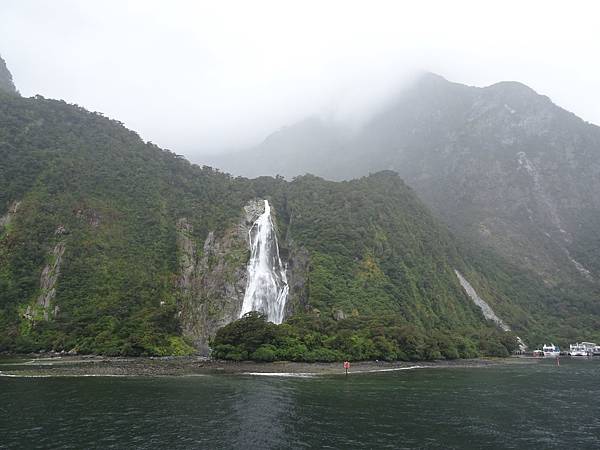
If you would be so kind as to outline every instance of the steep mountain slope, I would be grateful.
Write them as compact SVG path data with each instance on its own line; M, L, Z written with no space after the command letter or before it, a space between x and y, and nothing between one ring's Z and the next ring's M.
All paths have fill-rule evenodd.
M16 94L17 92L15 86L13 82L12 76L6 65L5 61L0 56L0 91Z
M345 135L343 130L330 123L326 123L315 115L271 134L258 147L229 154L207 155L204 159L208 165L225 169L232 173L250 177L283 175L289 178L307 173L315 173L330 179L342 179L351 177L336 177L334 171L330 172L332 168L332 156L339 160L345 143L348 139ZM316 166L322 170L317 171L313 170Z
M568 277L578 276L592 280L600 275L598 260L585 247L598 242L597 226L600 222L600 129L553 105L550 100L517 83L500 83L484 89L467 88L434 77L423 80L411 95L374 119L356 147L377 149L363 162L373 168L379 164L397 170L432 208L458 232L488 244L510 260L520 262L526 268L535 272L550 285L560 283L564 271Z
M438 330L474 335L494 329L463 290L454 270L462 271L478 289L493 292L493 287L461 256L451 238L395 173L385 172L350 182L331 182L309 176L288 183L281 178L241 179L189 164L185 159L146 143L119 123L65 102L0 93L0 238L0 350L71 350L111 354L181 354L195 350L206 352L208 339L222 326L239 317L246 281L246 266L249 258L248 229L262 212L260 199L268 199L272 205L290 289L286 316L309 313L332 317L393 317L426 333Z
M177 273L176 231L174 218L190 215L198 233L207 233L207 229L218 229L236 216L242 205L229 178L209 171L194 170L186 161L141 141L138 136L117 123L65 103L38 98L28 99L5 95L1 99L0 153L3 163L0 172L0 215L5 217L0 248L0 299L3 336L9 346L43 348L76 348L115 353L143 351L172 353L184 345L170 338L178 334L177 301L173 278Z
M424 201L465 243L489 268L488 276L494 276L501 265L503 273L521 273L535 288L535 303L530 295L514 289L508 279L502 283L504 291L525 307L533 302L552 315L572 314L571 304L579 304L582 310L597 313L600 270L600 128L585 122L520 83L504 82L485 88L475 88L449 82L438 76L428 73L376 115L354 136L341 135L338 129L321 122L321 135L327 135L327 143L312 142L312 146L301 149L305 138L287 133L292 127L279 131L277 139L287 144L278 151L269 153L266 144L235 157L242 174L279 174L293 176L308 172L334 179L346 179L388 168L399 173ZM288 164L285 151L288 147L304 154L300 164ZM213 165L227 170L231 168L214 160ZM338 142L338 146L330 150L330 142Z

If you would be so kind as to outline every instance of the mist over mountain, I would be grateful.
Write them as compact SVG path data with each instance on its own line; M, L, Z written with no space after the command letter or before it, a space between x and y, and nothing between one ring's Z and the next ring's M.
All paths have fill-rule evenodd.
M255 223L266 210L263 200L271 202L273 229L270 245L280 252L288 289L283 317L291 322L282 329L280 357L301 360L336 360L350 354L357 358L423 358L471 356L479 354L505 355L514 348L514 337L485 315L466 291L456 271L461 271L481 293L495 290L406 184L394 172L386 171L349 182L331 182L310 175L288 182L281 178L263 177L253 180L233 177L191 164L181 157L145 142L120 123L74 105L41 97L25 98L0 91L0 252L0 350L23 352L49 350L118 355L164 355L208 352L210 340L218 329L240 317L249 275L250 237ZM486 295L491 305L499 304L509 321L528 305L505 301L502 295ZM533 315L523 337L544 333L546 322ZM323 342L305 342L305 326L322 335ZM356 336L364 345L349 348L345 336ZM411 350L400 341L415 339L421 343ZM237 352L221 348L224 357L233 358Z
M600 3L552 1L288 1L0 0L0 448L166 448L170 449L405 448L600 448L600 195L600 117L600 64L598 60Z
M330 181L309 174L287 182L283 177L235 178L206 166L200 167L142 140L120 123L61 101L19 97L13 88L0 92L0 259L0 349L23 351L49 349L110 354L167 354L206 353L217 330L239 318L249 278L252 231L271 203L269 247L280 254L286 292L283 335L261 350L220 344L218 354L228 359L273 358L304 360L335 360L346 357L404 359L506 354L517 346L510 328L531 344L549 335L564 342L586 329L592 337L598 329L598 268L597 251L598 130L519 83L501 83L482 90L452 83L428 74L356 131L313 117L271 134L260 147L236 154L233 160L247 174L283 173L289 177L307 170L339 181ZM255 265L268 273L271 261ZM349 337L364 344L347 348ZM422 343L408 353L407 341ZM319 341L305 340L316 333Z
M278 174L290 177L308 172L331 179L348 179L383 169L395 170L455 233L467 240L489 247L516 265L536 274L549 286L576 279L595 282L600 278L600 260L597 256L600 242L600 128L553 104L550 99L517 82L501 82L485 88L472 87L450 82L435 74L427 74L368 121L357 135L347 135L339 128L315 118L287 127L273 134L258 147L211 161L215 166L234 173L248 176Z

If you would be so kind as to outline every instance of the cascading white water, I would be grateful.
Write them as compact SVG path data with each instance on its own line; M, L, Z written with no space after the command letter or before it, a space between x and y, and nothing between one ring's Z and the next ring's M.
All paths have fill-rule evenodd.
M280 259L277 239L274 227L271 219L269 202L264 200L264 212L255 222L249 232L251 255L247 268L248 278L240 317L251 311L258 311L264 313L269 321L278 324L283 321L285 305L289 289L285 269Z
M463 275L458 270L454 270L459 282L467 294L471 299L481 310L485 318L494 322L498 325L498 327L504 331L511 331L510 327L503 322L495 313L487 302L482 299L477 293L473 287ZM525 351L527 347L522 339L518 335L517 338L519 347L521 351Z

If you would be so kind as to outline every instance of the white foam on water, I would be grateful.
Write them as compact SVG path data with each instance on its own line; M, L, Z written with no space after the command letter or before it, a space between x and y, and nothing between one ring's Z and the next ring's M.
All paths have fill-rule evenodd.
M296 373L292 372L243 372L242 375L258 376L277 377L309 378L319 376L336 375L345 374L341 368L338 372L331 372L327 371L318 373L310 372L300 372ZM378 369L356 370L349 370L348 375L370 373L389 372L411 370L423 368L427 366L420 366L416 365L414 366Z
M400 367L396 368L378 369L374 369L355 371L349 370L349 374L363 373L367 373L388 372L397 371L412 370L422 368L426 368L425 366L421 366L415 365L417 366Z
M314 377L318 375L317 373L304 373L282 372L243 372L242 375L256 376L279 377L284 377L305 378L309 378Z
M0 377L21 378L48 378L54 376L52 375L41 375L17 374L11 374L0 371Z

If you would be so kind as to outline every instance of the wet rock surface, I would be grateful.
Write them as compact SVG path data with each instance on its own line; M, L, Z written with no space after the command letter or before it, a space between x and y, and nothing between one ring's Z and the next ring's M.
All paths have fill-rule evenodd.
M250 256L250 246L249 233L254 223L265 212L265 202L261 199L253 199L246 204L241 212L239 220L228 228L219 232L210 231L202 242L194 233L193 227L187 218L180 218L176 224L179 261L179 274L177 282L180 298L180 310L179 315L184 336L205 356L209 353L208 341L219 328L239 318L247 285L247 266ZM308 306L309 253L286 239L280 240L281 258L285 268L289 287L289 292L284 311L284 318L296 312L306 310ZM276 220L274 219L275 230L277 231Z
M255 218L262 214L260 201L251 201L245 207L238 222L218 234L214 231L210 231L201 246L199 240L193 235L193 227L185 217L178 220L177 227L177 241L179 256L180 274L177 283L180 293L180 318L184 336L193 342L194 346L203 354L209 354L208 341L215 333L217 329L238 318L241 310L246 284L246 265L249 257L248 244L248 232Z

